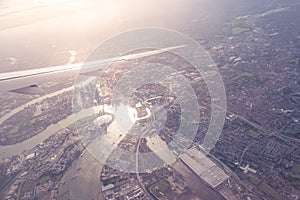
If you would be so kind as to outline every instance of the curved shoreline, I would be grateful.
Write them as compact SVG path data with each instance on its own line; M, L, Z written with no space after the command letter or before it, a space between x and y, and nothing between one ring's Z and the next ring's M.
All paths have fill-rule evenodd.
M67 117L54 124L49 125L46 129L34 136L22 142L10 145L0 146L0 159L2 159L17 155L21 153L26 150L28 150L34 147L42 142L53 134L60 130L69 126L75 123L74 114L72 114ZM82 119L87 117L99 111L103 108L102 106L98 106L96 107L92 107L88 109L85 109L77 113L76 114L76 115L81 117L78 119Z

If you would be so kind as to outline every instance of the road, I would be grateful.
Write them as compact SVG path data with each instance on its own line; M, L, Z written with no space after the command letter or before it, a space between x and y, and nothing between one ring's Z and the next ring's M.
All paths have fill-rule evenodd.
M136 146L136 174L138 182L140 186L143 190L146 195L151 199L153 199L152 196L145 187L143 183L142 182L139 172L139 164L138 159L139 153L139 149L142 138L140 138L139 137L138 142Z

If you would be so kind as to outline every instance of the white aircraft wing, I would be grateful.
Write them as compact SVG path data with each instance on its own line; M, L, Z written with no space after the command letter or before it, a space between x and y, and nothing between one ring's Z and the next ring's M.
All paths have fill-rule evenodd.
M25 94L41 94L46 92L38 86L41 84L59 77L65 77L66 73L76 72L80 72L80 74L95 74L95 72L102 70L104 65L112 62L116 62L140 58L154 55L174 49L184 47L183 46L177 46L156 50L152 50L140 53L130 54L129 55L112 58L108 58L99 60L90 61L83 63L79 63L64 65L43 68L27 70L11 72L4 73L0 74L0 92L13 92Z

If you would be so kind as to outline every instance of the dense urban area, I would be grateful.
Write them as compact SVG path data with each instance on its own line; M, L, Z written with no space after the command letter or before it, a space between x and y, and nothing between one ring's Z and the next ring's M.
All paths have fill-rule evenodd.
M209 52L222 75L226 90L227 102L226 119L223 130L214 148L207 156L201 145L208 127L210 116L211 101L208 90L203 79L186 61L168 52L140 59L114 63L102 76L97 85L97 93L93 105L83 103L88 86L82 88L81 101L74 101L74 89L72 79L44 84L50 93L44 96L32 96L17 94L10 94L0 97L1 109L0 116L0 153L4 152L0 159L0 199L72 199L72 195L91 195L99 199L200 199L257 200L264 199L281 200L296 200L300 198L300 82L299 78L300 60L300 22L297 8L282 7L251 15L240 16L222 26L222 33L201 38L191 30L191 36ZM199 106L200 121L197 133L191 141L183 135L176 136L180 121L181 108L176 96L169 88L156 84L145 85L135 91L127 102L136 110L137 120L128 133L116 132L114 116L107 107L113 103L113 89L124 73L140 64L154 61L172 66L178 72L170 76L184 76L196 93ZM87 146L92 144L95 138L110 134L113 131L117 136L112 145L117 147L111 153L107 162L99 162ZM89 110L92 106L97 108L97 116L86 115L73 124L72 113L82 110ZM173 157L159 153L143 156L167 144ZM89 183L82 184L83 194L72 193L70 188L77 189L85 177L90 177ZM164 115L168 116L160 129L149 125L151 121L161 121ZM155 76L158 72L138 77L142 79L148 76ZM118 148L131 154L117 152ZM30 148L28 141L36 145ZM191 126L195 121L189 120ZM20 144L20 148L12 146ZM171 143L176 138L176 144ZM8 147L7 153L3 148Z

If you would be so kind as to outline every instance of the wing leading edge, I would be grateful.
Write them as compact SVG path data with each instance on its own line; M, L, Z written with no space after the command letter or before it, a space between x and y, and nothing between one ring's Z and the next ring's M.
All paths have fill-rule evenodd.
M184 47L184 44L179 46L169 47L164 49L152 50L141 53L130 54L125 56L116 57L90 61L83 63L79 63L50 67L20 71L10 72L0 74L0 92L12 92L24 94L42 94L46 93L43 89L38 86L41 84L50 81L56 78L62 77L68 73L75 73L80 71L80 74L89 76L94 74L98 71L102 70L104 65L113 62L118 62L124 60L128 60L141 58L158 54L172 50Z

